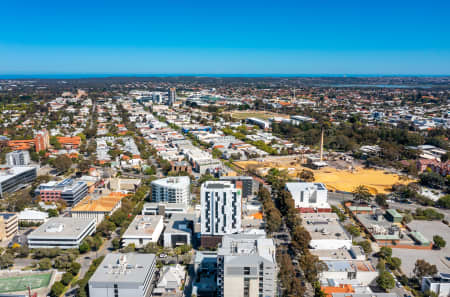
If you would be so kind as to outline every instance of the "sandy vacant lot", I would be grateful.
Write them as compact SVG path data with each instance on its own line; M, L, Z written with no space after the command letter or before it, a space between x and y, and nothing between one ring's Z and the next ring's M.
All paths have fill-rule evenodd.
M305 167L300 164L300 157L296 157L280 157L264 160L235 162L235 164L242 168L256 170L259 174L264 176L270 168L275 168L288 170L289 176L295 178L299 172L305 169L313 171L315 176L315 181L324 183L329 190L337 191L352 192L358 185L366 185L373 194L390 192L389 191L393 184L400 183L408 184L414 180L401 180L399 175L386 172L381 170L367 169L361 167L357 167L352 170L339 169L328 167L318 170L314 170Z

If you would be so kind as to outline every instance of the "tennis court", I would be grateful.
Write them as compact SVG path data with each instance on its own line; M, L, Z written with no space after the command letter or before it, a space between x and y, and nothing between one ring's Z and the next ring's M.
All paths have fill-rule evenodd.
M45 274L37 274L17 276L10 277L4 278L0 278L0 293L12 292L21 291L27 290L27 286L31 286L31 289L36 289L44 287L47 287L50 281L52 273L47 273Z

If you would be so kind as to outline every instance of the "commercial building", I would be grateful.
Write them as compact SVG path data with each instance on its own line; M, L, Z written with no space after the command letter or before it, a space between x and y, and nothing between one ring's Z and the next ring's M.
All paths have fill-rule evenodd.
M163 296L172 297L180 295L183 291L183 285L185 281L186 273L185 269L181 264L177 264L174 266L165 266L162 270L160 279L156 287L152 292L152 296Z
M126 246L130 244L134 244L138 248L143 247L149 243L156 243L158 242L164 228L163 216L157 215L153 216L149 216L137 215L131 223L128 228L125 232L122 237L122 246Z
M0 241L2 242L11 240L17 233L18 231L18 218L16 214L12 213L0 213Z
M327 194L328 192L324 184L320 183L313 183L293 182L291 183L286 183L286 188L290 193L294 200L295 206L300 212L331 212L331 208L327 201Z
M173 248L182 245L188 245L192 244L192 236L194 228L195 220L195 215L177 214L173 214L170 218L166 225L164 232L164 247Z
M378 272L372 265L370 261L362 260L325 260L323 262L326 268L320 275L320 281L323 283L330 279L335 280L340 280L341 283L345 283L346 281L355 282L363 286L367 286L375 280L378 276Z
M156 269L156 258L154 254L145 254L129 253L125 254L115 253L108 253L104 259L88 282L89 292L89 297L104 297L108 296L115 297L145 297L150 296L151 292L153 279Z
M63 249L78 248L84 239L94 233L96 228L95 221L94 219L82 219L67 217L57 217L55 218L51 218L45 223L40 226L29 235L28 236L28 244L29 248L52 248L57 247Z
M336 213L301 213L303 227L308 231L311 237L310 246L313 249L318 249L327 250L332 249L336 250L342 248L350 249L352 246L352 238L351 236L340 223Z
M47 212L30 209L25 209L18 214L18 220L19 222L30 223L43 223L47 220L49 216Z
M30 155L28 151L24 150L19 150L21 151L16 151L10 152L6 154L6 161L8 166L25 166L30 164Z
M241 194L241 189L237 188L229 181L207 181L201 185L201 227L202 245L207 246L214 246L220 241L220 237L227 234L237 233L241 231L241 219L242 209L241 205L242 201Z
M422 292L429 291L436 293L438 297L445 297L450 296L450 274L446 273L442 273L438 276L432 277L424 277L422 280L422 284L421 288Z
M190 178L187 176L181 176L177 177L169 177L153 181L151 184L152 186L152 202L162 202L182 204L188 204L190 199Z
M277 278L276 249L275 245L272 239L268 239L264 235L235 234L223 236L222 244L218 250L217 257L217 296L222 297L273 297L277 296L276 282Z
M93 219L96 221L96 225L100 224L106 216L111 216L115 211L121 207L121 200L127 195L122 193L117 192L113 192L108 195L97 197L91 196L87 196L72 208L70 212L72 217L77 218L89 219Z
M257 182L253 180L253 178L249 176L224 176L220 178L220 180L231 181L236 187L240 187L242 190L242 196L243 198L247 198L257 191Z
M16 166L12 167L6 166L0 166L0 197L3 197L5 193L11 193L16 191L19 189L25 187L29 183L35 180L37 176L37 169L34 167Z
M169 216L175 214L182 214L187 212L187 205L185 204L169 203L156 203L150 202L152 203L145 203L142 210L142 215L156 215Z
M42 201L47 201L45 202L53 201L64 200L68 206L72 206L76 204L80 201L87 196L88 191L88 187L86 182L82 181L77 181L69 178L62 181L52 181L40 185L36 188L35 193L36 195L40 195Z

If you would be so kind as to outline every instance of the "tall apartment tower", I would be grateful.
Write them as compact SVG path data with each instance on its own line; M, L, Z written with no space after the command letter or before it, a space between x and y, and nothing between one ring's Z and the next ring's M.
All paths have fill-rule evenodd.
M182 204L187 205L190 200L190 178L187 176L181 176L179 177L170 177L156 180L152 182L152 202L161 202Z
M168 105L171 106L173 105L176 99L176 88L169 88L168 93Z
M43 150L48 150L46 149L50 146L49 135L48 131L44 129L44 130L37 132L36 136L35 137L35 148L36 152L39 152Z
M277 278L276 249L273 239L266 238L265 234L235 234L224 236L221 245L218 250L217 263L217 297L273 297L277 296L276 284Z
M242 198L241 189L237 188L229 181L207 181L201 185L201 242L203 247L215 247L220 242L223 235L237 233L241 231L241 219L242 207L241 209Z

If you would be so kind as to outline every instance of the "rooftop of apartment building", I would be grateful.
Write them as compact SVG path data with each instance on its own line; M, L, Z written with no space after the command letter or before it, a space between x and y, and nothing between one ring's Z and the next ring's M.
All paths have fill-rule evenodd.
M147 276L147 272L151 267L155 260L155 254L145 254L129 253L125 254L115 253L111 253L106 255L106 256L89 281L91 283L101 283L105 284L114 283L135 283L140 284L144 283Z

